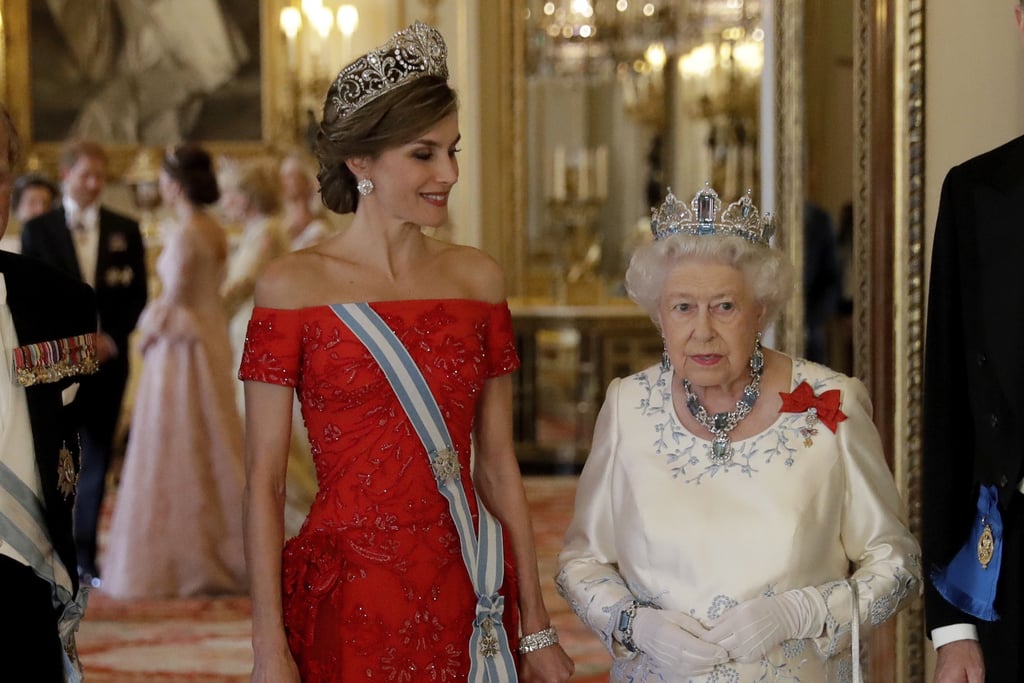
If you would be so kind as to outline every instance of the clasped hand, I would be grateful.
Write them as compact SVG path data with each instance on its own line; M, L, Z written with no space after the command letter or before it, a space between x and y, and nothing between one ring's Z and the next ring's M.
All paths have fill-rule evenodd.
M716 664L728 661L729 655L726 649L707 638L707 631L699 621L682 612L643 607L637 610L633 623L633 641L638 649L662 668L679 674L692 675L711 670Z
M756 662L784 641L819 636L823 631L827 610L824 600L815 588L803 588L787 591L778 595L758 597L739 604L724 612L711 626L704 636L706 640L717 644L728 651L729 658L740 663Z
M756 662L785 640L815 637L822 633L827 612L823 598L813 587L786 591L779 595L759 597L741 603L728 610L707 629L695 618L681 612L644 607L637 610L633 628L633 640L637 647L660 666L673 672L691 675L710 670L716 665L730 660L742 663Z

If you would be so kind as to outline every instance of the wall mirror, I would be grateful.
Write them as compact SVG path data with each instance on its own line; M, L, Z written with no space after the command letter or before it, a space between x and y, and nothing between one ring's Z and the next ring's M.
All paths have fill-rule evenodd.
M812 243L804 239L803 218L808 200L826 210L838 234L844 234L846 291L852 310L849 336L830 344L849 362L830 361L866 380L886 453L908 506L912 531L919 529L920 395L923 306L923 0L762 0L757 8L764 37L755 172L752 182L755 198L778 216L780 243L798 265ZM481 53L483 133L482 187L494 220L482 245L505 265L512 296L588 301L587 287L553 289L534 273L571 263L566 254L583 258L574 274L579 282L599 272L613 277L622 266L622 246L646 210L645 184L653 178L680 191L695 191L713 161L707 128L662 130L659 164L650 161L655 125L665 125L649 107L629 111L631 92L622 88L618 69L592 84L580 66L598 55L576 52L577 70L564 70L560 79L546 78L543 45L536 36L545 3L528 0L495 0L479 10L486 47ZM918 605L870 637L869 681L924 681L922 613ZM614 241L597 250L571 244L572 230L550 233L541 218L579 186L581 166L591 173L584 182L596 220L614 220ZM778 327L775 347L797 354L804 353L804 289L800 281ZM657 13L670 3L677 7L677 23L693 8L755 6L753 2L629 2L606 2L605 13L623 5ZM640 85L662 57L633 46L634 80ZM663 101L688 117L697 111L669 84ZM599 14L599 2L552 2L550 17L561 7ZM690 53L665 42L664 74L671 60ZM722 168L744 168L743 155L725 155ZM627 128L618 138L601 138L617 120ZM701 35L678 33L688 45L702 45ZM542 107L537 98L546 88L553 91L551 104ZM650 36L635 30L628 35L650 44ZM632 154L626 162L615 154L621 149ZM587 115L573 120L572 106Z
M525 241L524 296L561 303L594 303L621 296L621 281L631 249L649 235L650 208L660 202L669 186L687 200L707 180L728 203L749 188L759 201L759 96L765 44L759 0L692 0L688 2L625 0L525 0L520 3L524 35L523 108L527 135L524 140Z

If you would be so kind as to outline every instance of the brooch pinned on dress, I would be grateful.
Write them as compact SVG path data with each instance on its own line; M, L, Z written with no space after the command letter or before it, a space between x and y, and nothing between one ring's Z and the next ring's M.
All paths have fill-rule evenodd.
M450 484L458 480L461 467L456 451L452 448L443 448L432 452L431 465L436 480L441 483L446 484Z
M839 422L848 418L840 409L841 392L837 389L826 391L819 396L815 395L813 390L807 382L803 380L792 393L780 392L783 404L779 412L805 413L805 425L799 430L804 439L805 448L813 445L813 437L818 434L817 425L822 424L835 434Z

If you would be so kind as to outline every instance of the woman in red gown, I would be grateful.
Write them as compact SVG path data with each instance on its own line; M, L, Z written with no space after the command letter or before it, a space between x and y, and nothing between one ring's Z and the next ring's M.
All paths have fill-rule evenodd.
M458 474L476 529L481 504L502 524L504 544L504 612L498 611L512 652L519 650L512 675L473 677L477 680L567 681L574 667L557 642L541 597L530 520L512 440L510 374L518 365L500 266L480 251L428 238L420 227L445 224L449 194L458 177L457 146L460 138L455 97L447 82L444 42L437 31L418 23L344 69L329 89L318 139L321 193L326 206L340 213L355 212L351 227L336 237L272 263L260 279L239 377L246 381L247 452L246 543L253 598L254 683L355 681L467 681L482 661L487 671L495 656L469 644L480 623L481 606L502 602L479 599L463 556L462 542L424 446L378 361L335 313L332 304L367 303L406 348L437 403L460 466ZM283 546L282 516L293 390L299 394L320 488L301 532Z

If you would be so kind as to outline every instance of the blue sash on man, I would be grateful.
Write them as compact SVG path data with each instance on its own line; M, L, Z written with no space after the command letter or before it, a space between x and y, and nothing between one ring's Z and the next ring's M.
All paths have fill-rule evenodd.
M947 567L933 573L932 578L935 588L947 601L965 613L985 621L997 621L999 617L994 607L1002 556L1003 538L1003 526L1001 514L998 507L999 494L996 486L981 486L979 493L976 516L968 539Z

